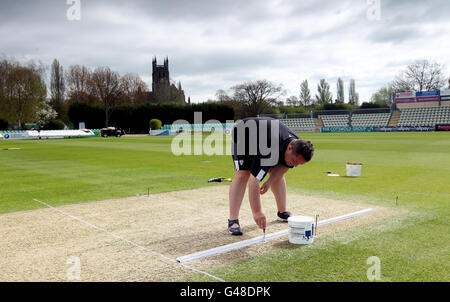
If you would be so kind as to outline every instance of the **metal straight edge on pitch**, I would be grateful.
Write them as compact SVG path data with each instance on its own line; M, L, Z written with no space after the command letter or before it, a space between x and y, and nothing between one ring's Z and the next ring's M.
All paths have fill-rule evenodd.
M176 260L181 263L185 263L204 258L206 258L221 254L226 253L230 251L239 249L256 244L264 242L278 238L289 234L289 229L282 231L257 237L250 239L221 246L207 250L202 251L179 257ZM370 213L376 210L372 208L368 208L363 210L343 215L320 221L317 224L317 226L321 226L337 222L343 220L362 215Z

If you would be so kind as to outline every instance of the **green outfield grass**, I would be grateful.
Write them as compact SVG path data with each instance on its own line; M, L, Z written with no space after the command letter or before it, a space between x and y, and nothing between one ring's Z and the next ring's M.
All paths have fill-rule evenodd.
M321 237L308 247L292 246L245 260L229 266L216 268L212 273L228 281L367 281L366 272L370 266L365 262L369 256L380 257L382 281L450 281L450 235L449 229L450 205L450 133L434 133L375 133L301 134L312 141L316 149L314 160L289 172L286 177L289 190L307 194L395 207L395 200L398 195L398 208L409 210L407 214L393 219L355 228L351 231ZM163 192L208 186L207 179L214 177L233 177L234 169L230 156L174 156L171 152L171 137L126 137L118 138L97 138L54 140L0 140L0 213L34 209L42 206L31 199L35 198L59 205L129 196L151 192ZM363 163L362 178L326 177L327 170L345 176L345 165L347 161ZM193 275L186 280L206 281L203 276ZM9 148L21 148L18 150L5 150Z

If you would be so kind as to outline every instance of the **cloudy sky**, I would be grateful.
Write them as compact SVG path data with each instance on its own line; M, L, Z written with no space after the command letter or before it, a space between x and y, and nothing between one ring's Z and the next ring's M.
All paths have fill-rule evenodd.
M450 75L450 38L450 0L352 0L344 1L304 0L155 0L151 1L77 0L0 0L0 55L14 58L19 61L38 60L49 66L56 57L65 68L75 63L91 67L108 66L121 74L137 72L151 88L151 60L155 55L161 65L164 57L168 55L171 79L181 83L186 94L194 103L214 99L217 89L228 90L231 86L247 81L265 79L282 84L286 91L285 97L298 94L301 81L308 79L312 94L316 93L318 80L325 78L330 84L335 99L337 78L341 77L345 83L345 97L347 102L349 80L354 77L361 102L369 100L373 92L390 82L406 65L418 59L426 59L446 65L446 74ZM80 14L76 9L76 1L80 2ZM68 20L80 16L79 20Z

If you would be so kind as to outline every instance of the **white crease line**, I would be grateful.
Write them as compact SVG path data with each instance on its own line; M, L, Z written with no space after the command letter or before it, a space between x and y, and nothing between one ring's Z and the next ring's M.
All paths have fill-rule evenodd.
M160 257L171 262L180 264L184 267L189 269L195 272L200 273L219 281L225 282L225 280L205 272L180 263L174 259L168 257L162 254L156 252L147 248L127 239L117 235L107 230L92 224L77 217L67 213L63 211L44 202L34 198L33 200L42 204L53 210L62 214L91 227L101 232L103 232L115 238L125 242L136 247L146 251L152 254Z
M185 263L200 259L206 258L229 252L235 250L239 249L271 240L276 239L289 234L289 229L265 235L237 242L194 253L179 257L176 260L181 263ZM368 208L363 210L320 221L317 224L317 226L321 226L337 222L343 220L362 215L375 211L376 210L372 208Z

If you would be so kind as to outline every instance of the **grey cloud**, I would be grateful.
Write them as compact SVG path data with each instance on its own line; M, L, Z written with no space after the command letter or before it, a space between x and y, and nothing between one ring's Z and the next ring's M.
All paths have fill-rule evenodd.
M272 64L276 59L276 55L269 52L257 50L250 50L237 53L231 51L225 52L205 53L199 52L195 53L190 56L179 56L173 59L175 71L180 71L180 75L191 74L204 74L204 73L212 70L216 72L243 72L253 70L266 64Z
M406 1L400 0L381 0L381 17L382 21L387 21L392 24L403 25L412 25L419 26L428 23L434 23L448 20L448 13L450 10L450 2L446 0L434 0L430 1L418 0L410 0Z
M416 28L412 26L402 26L400 27L386 28L384 27L372 32L368 35L368 39L374 42L381 43L387 42L391 42L395 44L399 43L419 37L422 34L419 28Z
M246 19L250 21L254 18L256 19L269 13L265 8L264 1L252 0L243 1L239 0L194 0L190 1L168 0L153 0L149 1L141 0L116 3L106 0L94 0L96 8L115 6L114 7L130 11L137 11L151 19L162 21L170 21L201 22L219 22L223 18L227 18L232 16L236 19Z

